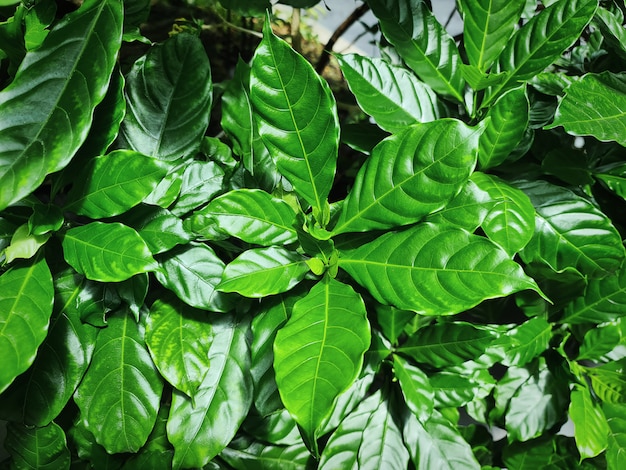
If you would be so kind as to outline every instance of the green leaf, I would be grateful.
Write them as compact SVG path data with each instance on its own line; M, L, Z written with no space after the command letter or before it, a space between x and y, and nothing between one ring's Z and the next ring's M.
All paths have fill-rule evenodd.
M174 215L181 216L208 202L217 194L222 191L224 176L224 170L215 162L193 161L185 165L179 196L174 205L170 210Z
M377 304L375 307L377 322L386 338L393 343L396 343L398 339L403 332L405 327L415 316L415 312L397 309L395 307Z
M586 74L579 80L572 82L566 89L566 95L560 100L554 120L547 128L562 126L570 134L579 136L591 135L601 141L609 142L614 141L626 147L626 123L626 76L605 72L600 74Z
M62 245L65 259L76 271L84 275L89 279L104 282L116 282L123 281L137 274L152 271L157 268L157 264L144 241L135 230L119 223L92 222L86 225L69 229L64 236Z
M212 85L210 65L204 48L199 38L189 34L177 34L162 43L153 46L146 55L137 60L127 76L126 92L127 112L121 125L119 138L121 146L164 160L172 161L182 157L193 157L200 147L201 140L208 126L212 97Z
M137 324L129 314L113 315L108 320L108 326L99 333L90 366L74 396L75 401L81 412L81 419L84 425L94 436L97 442L110 453L137 452L145 443L155 423L163 387L163 382L157 371L145 346L142 326Z
M620 10L618 14L600 6L596 12L593 24L598 27L602 34L604 42L611 46L611 52L615 52L622 60L626 58L626 51L624 48L623 44L626 44L626 31L624 31L623 22L623 14Z
M429 380L434 396L434 404L437 409L446 408L459 408L466 405L475 398L479 385L470 377L456 373L450 372L440 372L429 375Z
M525 263L538 262L546 264L557 273L573 268L582 274L594 278L605 277L619 269L626 255L620 236L609 218L589 201L569 190L543 181L528 181L515 184L528 195L536 211L536 225L533 237L520 254Z
M520 18L525 4L525 0L462 0L460 4L463 16L464 45L470 64L482 71L488 70L506 46Z
M194 243L189 244L172 250L159 259L159 268L155 273L157 280L165 287L173 292L182 300L189 305L204 310L219 312L228 312L234 305L234 298L227 294L218 292L215 288L221 280L225 265L210 247L204 244Z
M28 259L34 256L42 245L43 246L47 242L51 235L49 233L41 235L37 235L30 233L28 224L22 224L14 233L8 246L5 251L6 263L10 263L17 259Z
M264 442L254 441L248 443L244 441L240 442L236 440L223 450L220 454L220 458L224 460L229 466L236 470L305 470L309 468L312 457L309 451L302 443L285 446L272 446L268 445Z
M32 260L15 265L0 276L0 356L4 365L0 368L0 393L4 391L18 375L22 374L33 363L38 349L48 333L48 324L52 313L54 293L51 273L43 257L38 257Z
M53 470L70 468L71 456L67 446L65 434L62 428L54 422L44 427L32 428L11 422L7 428L7 436L4 444L12 459L12 468Z
M559 435L553 435L524 442L516 442L503 448L503 461L507 468L511 470L524 470L534 468L567 470L575 468L598 468L591 464L590 467L585 467L580 461L574 439Z
M178 245L183 245L187 243L191 240L191 236L185 229L182 220L166 209L154 206L142 204L132 209L128 212L124 214L123 220L125 224L135 229L144 241L153 255L159 254L168 251Z
M504 296L526 289L540 292L534 281L525 275L521 267L516 263L498 246L484 238L456 228L439 227L426 222L407 230L388 233L354 250L342 252L339 261L339 266L345 270L377 300L382 303L428 315L452 315L472 308L484 300Z
M626 165L622 164L618 164L607 167L601 168L592 176L600 181L612 192L623 199L626 199Z
M211 333L211 328L206 313L188 306L181 301L170 296L156 301L150 308L150 312L146 321L146 343L154 363L162 376L173 386L190 397L194 397L204 378L210 366L208 357L209 343L207 339Z
M90 127L94 107L104 98L121 42L122 32L122 3L116 0L88 0L74 13L68 15L53 28L40 47L26 54L12 83L0 93L0 132L3 136L0 148L0 210L25 197L42 183L46 175L58 171L67 165L86 137Z
M244 252L226 266L221 281L215 289L224 292L236 292L246 297L259 298L288 291L300 282L309 271L309 266L303 256L290 250L277 247L251 249Z
M415 333L402 345L395 350L399 352L410 356L419 363L427 364L431 366L441 368L456 365L478 357L482 354L493 340L494 336L491 331L477 328L468 323L441 323L423 327Z
M595 394L605 403L626 403L626 372L624 368L626 364L624 360L621 360L602 365L597 367L587 368L585 370L591 381Z
M606 418L599 404L593 402L589 389L577 385L571 393L571 400L568 411L569 416L574 425L574 435L581 459L592 458L598 455L606 449L608 444L609 426Z
M409 461L409 454L402 441L402 433L395 422L389 409L390 404L380 390L365 400L351 413L343 420L338 428L331 436L322 454L319 465L320 470L327 469L350 468L395 469L406 468Z
M210 315L209 320L213 330L209 339L210 343L208 358L211 366L193 400L177 391L173 393L171 409L167 424L167 435L175 450L174 459L174 468L202 467L222 451L232 439L248 412L252 401L252 381L249 374L250 362L249 346L247 342L248 325L234 322L231 317L223 315Z
M604 403L602 407L606 416L609 427L608 444L606 453L606 457L608 468L621 468L626 462L626 420L623 405L616 405L608 403Z
M399 382L402 393L409 409L413 412L420 422L426 422L433 413L434 395L428 376L423 371L411 364L400 356L393 355L394 375Z
M334 179L339 139L339 127L334 98L327 84L306 60L271 32L270 20L265 20L264 37L254 56L250 80L251 88L250 98L260 135L275 161L280 172L293 186L296 192L321 213Z
M526 321L523 323L512 328L499 338L490 346L490 350L498 353L501 358L500 362L506 366L522 366L528 363L545 351L549 347L549 342L552 336L552 325L547 322L543 317L536 317Z
M495 66L495 72L509 72L507 80L490 90L481 106L486 107L505 90L514 87L518 83L533 77L550 65L571 45L577 40L583 30L593 17L598 4L598 0L562 0L554 3L537 14L513 35L500 55Z
M360 372L364 354L370 344L370 329L363 300L351 287L326 276L312 288L308 295L295 304L290 319L277 334L274 344L274 366L278 386L283 403L301 427L308 446L316 450L317 431L325 417L329 415L334 399L351 385Z
M73 449L76 449L77 456L84 461L88 461L91 466L94 470L117 470L121 468L125 460L123 454L110 454L100 445L96 442L93 434L84 427L83 423L78 420L74 424L70 429L68 433Z
M484 131L479 140L480 144L478 158L479 164L482 170L499 166L522 140L529 123L530 106L526 92L526 85L522 86L512 89L503 94L488 111L485 119L489 119Z
M425 216L443 208L460 190L473 171L476 162L480 129L471 128L459 121L451 119L442 119L429 123L413 125L400 133L389 137L376 146L371 155L358 173L353 187L344 202L334 233L340 233L391 228L416 222Z
M472 178L479 188L487 192L492 199L493 204L487 215L482 222L481 226L486 235L512 256L524 248L532 239L535 232L535 210L529 198L521 191L495 176L479 173L475 173Z
M460 66L462 62L454 40L446 31L428 8L425 2L410 0L370 0L368 4L379 21L381 29L384 35L411 69L428 85L435 91L463 103L464 83Z
M393 133L398 132L410 125L420 122L429 122L441 118L441 107L434 92L426 85L421 82L409 71L401 67L392 65L379 58L371 58L354 54L336 55L344 76L361 109L373 118L382 129Z
M62 211L58 206L51 204L35 204L33 207L33 213L28 221L28 227L31 234L36 235L42 235L51 232L57 231L63 226L64 218Z
M138 204L155 189L160 180L167 174L167 167L154 158L129 150L119 150L106 155L90 159L77 181L68 195L69 204L64 208L94 219L114 216L125 212Z
M591 279L588 283L587 288L583 294L568 304L564 310L564 315L561 321L564 323L576 324L585 323L600 323L614 320L623 316L626 303L626 270L623 266L619 271L609 276L602 279Z
M621 322L613 322L596 326L585 333L576 358L578 362L586 360L606 362L605 357L617 347L622 346L622 335L623 327Z
M283 200L273 197L264 191L253 189L240 189L231 191L214 199L204 208L194 213L193 218L207 218L217 224L220 230L249 243L267 246L288 244L297 241L296 222L296 214L289 204Z

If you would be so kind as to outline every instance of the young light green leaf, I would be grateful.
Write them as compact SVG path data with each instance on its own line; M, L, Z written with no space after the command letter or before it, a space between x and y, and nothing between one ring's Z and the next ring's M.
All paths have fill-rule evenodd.
M13 381L16 377L28 369L34 361L38 349L48 333L48 326L53 307L54 291L51 274L44 258L39 256L31 260L17 264L0 276L0 355L3 359L3 364L0 368L0 393L4 391Z
M306 258L299 254L287 249L278 247L249 249L236 258L225 267L221 280L216 289L223 292L236 292L246 297L260 298L288 291L300 282L309 271L309 267Z
M421 82L410 72L404 68L392 65L379 58L370 58L354 54L336 56L349 87L363 111L373 117L377 124L383 129L393 133L398 132L410 125L420 122L428 122L433 121L441 117L441 106L431 88Z
M153 46L146 55L136 61L126 78L127 82L126 89L127 112L121 125L119 138L121 146L164 160L172 161L182 157L192 157L199 148L201 140L208 126L212 100L212 85L210 65L204 48L199 38L190 34L181 33L173 36L165 42Z
M624 405L617 405L608 403L604 403L602 407L610 429L608 439L608 444L606 454L607 463L609 468L620 468L626 464L626 452L623 451L626 449L626 420L624 417Z
M81 419L84 425L94 436L97 442L110 453L137 452L145 443L155 423L163 387L163 383L144 344L143 327L137 324L129 314L113 315L108 320L108 326L99 333L90 366L75 394L74 399L81 412Z
M626 32L623 26L623 14L619 9L611 11L601 5L596 12L594 18L593 25L599 28L602 33L603 39L607 44L611 46L611 52L614 52L623 59L626 59L626 51L623 45L626 44Z
M589 280L587 288L583 294L568 304L564 310L564 315L561 321L564 323L576 324L583 323L600 323L614 320L623 316L624 308L626 308L626 270L623 266L619 271L609 276L602 279L593 279Z
M100 445L96 441L92 433L88 431L79 418L69 430L68 435L73 449L75 449L79 458L88 461L95 470L99 470L120 469L124 461L123 455L117 454L110 454Z
M424 223L406 230L388 233L356 249L342 252L339 261L339 267L345 270L380 302L427 315L452 315L472 308L484 300L508 295L515 292L528 289L540 292L535 282L524 273L520 265L515 262L499 247L485 238L472 234L460 229ZM421 286L430 286L426 290Z
M88 0L74 13L68 15L52 29L41 46L26 54L11 84L0 93L0 131L2 138L0 149L0 210L28 195L43 182L46 175L58 171L68 164L85 139L89 130L94 109L105 95L121 43L122 35L122 3L116 0Z
M471 128L459 121L451 119L441 119L433 122L415 125L398 134L389 137L376 146L370 157L360 169L352 189L344 202L339 219L333 231L337 234L349 232L391 228L416 222L425 216L443 208L460 190L473 171L476 162L480 129Z
M72 228L66 232L62 243L65 260L78 272L85 275L89 279L104 282L116 282L123 281L137 274L154 270L158 266L144 241L135 230L120 223L93 222L86 225Z
M626 77L608 72L604 72L600 74L586 74L579 80L572 82L566 89L566 95L560 100L554 120L547 128L562 126L570 134L579 136L586 135L591 135L603 142L617 141L621 146L626 146L626 125L625 121L626 111Z
M464 83L460 67L461 59L457 48L453 39L435 17L423 1L405 0L370 0L368 4L379 21L382 32L389 42L394 45L397 51L411 69L428 85L437 92L463 103Z
M34 256L41 247L47 242L51 235L50 233L39 235L30 233L28 224L22 224L14 233L9 244L4 253L6 259L6 263L10 263L17 259L28 259Z
M394 374L400 385L401 390L408 407L422 423L427 422L433 412L434 398L434 394L428 376L423 371L411 364L400 356L394 354L393 358L394 370Z
M605 450L608 446L609 426L606 418L599 404L593 402L590 391L586 388L581 386L576 386L571 393L571 400L568 411L570 418L574 425L574 435L579 453L582 459L591 458L595 457Z
M44 427L29 427L12 422L7 428L7 435L4 445L11 456L13 468L26 469L61 469L70 468L71 458L63 429L54 422Z
M250 80L251 88L250 97L259 133L277 165L280 172L293 186L297 193L321 213L333 182L335 171L339 139L339 126L334 98L325 80L318 75L307 61L283 41L277 38L271 31L271 22L268 18L265 23L263 40L255 52Z
M470 64L482 71L487 71L506 46L520 18L525 5L525 0L462 0L460 4L463 16L464 45Z
M307 444L316 454L317 446L315 442L318 430L322 422L331 411L334 399L354 381L360 372L364 353L368 349L370 340L370 329L363 300L351 287L326 276L312 288L308 295L295 304L290 319L277 334L274 344L274 366L279 391L283 402L302 429Z
M210 366L208 356L211 327L205 312L194 309L173 296L157 300L150 308L150 312L146 321L146 344L153 360L161 375L173 386L190 397L194 397L204 378Z
M331 436L322 454L319 465L320 470L332 470L340 468L402 469L407 467L409 460L409 454L402 441L402 434L393 418L388 400L380 390L364 400L352 413L343 420L338 428Z
M225 448L232 439L248 412L252 401L252 381L248 372L250 365L250 354L247 339L248 324L236 323L230 315L209 315L209 322L212 326L208 358L210 365L209 369L193 400L177 391L173 393L171 409L167 424L167 435L175 450L174 459L174 468L195 468L204 466Z

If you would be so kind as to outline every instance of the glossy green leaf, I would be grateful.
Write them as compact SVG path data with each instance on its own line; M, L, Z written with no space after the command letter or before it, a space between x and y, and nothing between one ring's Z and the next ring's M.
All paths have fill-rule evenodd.
M136 61L126 78L126 90L127 112L120 129L120 145L144 154L170 161L183 157L192 157L199 148L201 140L208 126L212 97L212 83L210 65L203 46L199 38L185 33L173 35L170 39L152 47L145 56Z
M415 312L398 309L394 307L380 304L375 306L376 316L377 322L386 338L390 340L392 343L396 343L398 339L403 332L405 327L415 316Z
M335 233L391 228L416 222L425 216L443 208L460 190L473 171L476 162L480 129L471 128L459 121L451 119L443 119L428 123L415 125L382 141L359 171L354 184L345 201L338 221L334 229Z
M491 346L501 357L500 362L506 366L523 366L548 349L549 343L552 336L552 325L547 322L543 317L536 317L526 321L519 325L507 331L506 334L497 339Z
M221 281L216 288L223 292L236 292L246 297L259 298L288 291L300 282L309 271L309 267L304 256L286 249L278 247L269 247L248 250L244 252L227 265L222 275Z
M406 468L409 461L409 454L402 441L402 434L389 410L390 404L380 390L365 400L351 413L345 418L337 429L331 436L322 454L319 465L319 469L358 468L381 468L397 469Z
M236 470L305 470L309 468L312 457L309 451L302 443L285 446L270 446L263 442L253 441L248 443L236 441L232 443L220 453L220 458L224 460L230 467Z
M623 13L618 10L611 11L601 6L596 12L594 18L593 25L599 28L602 33L604 41L611 46L611 51L614 52L624 60L626 57L626 51L623 45L626 44L626 32L623 26Z
M553 63L561 54L565 50L578 39L582 31L592 18L597 7L598 0L562 0L554 3L540 12L532 18L514 34L499 57L495 66L496 72L510 72L506 81L493 88L486 98L483 107L487 106L503 91L514 86L521 81L529 79Z
M42 183L46 175L59 170L66 166L85 139L89 130L94 108L104 98L121 42L122 32L122 4L116 0L88 0L74 13L67 16L53 28L40 47L27 53L12 83L0 93L0 131L3 137L0 149L0 210L26 196Z
M54 422L44 427L32 428L11 422L7 429L7 436L4 444L12 458L12 468L21 469L59 470L70 468L71 458L70 452L67 446L65 434L62 428Z
M316 73L311 65L288 45L272 34L269 20L265 22L263 41L255 52L250 80L251 89L250 98L261 138L269 150L281 173L301 196L320 213L324 212L325 203L334 179L339 139L339 127L334 98L326 82ZM322 225L324 220L317 220Z
M96 219L118 215L137 205L156 188L157 184L167 173L167 167L154 158L133 151L119 150L104 156L94 158L89 161L68 196L69 202L65 209Z
M122 454L110 454L100 445L96 441L92 433L88 431L80 420L74 422L74 425L69 429L68 436L73 448L80 459L87 461L94 470L117 470L121 468L125 460Z
M84 425L94 436L97 442L110 453L137 452L145 443L155 423L163 387L163 383L152 361L144 342L143 326L137 324L129 314L111 316L108 320L108 326L99 333L90 366L74 396L75 401L81 412L81 419Z
M223 450L232 439L248 412L252 401L252 381L249 374L250 356L247 334L248 328L247 324L235 323L231 317L223 315L212 315L209 320L212 326L208 358L210 365L209 369L193 400L177 391L173 394L171 409L167 424L167 435L175 450L174 459L174 468L202 467Z
M252 189L240 189L231 191L214 199L204 208L194 213L193 217L207 217L216 224L220 230L231 236L236 237L249 243L267 246L288 244L297 241L296 222L296 214L290 205L283 200L273 197L264 191Z
M187 243L191 240L191 234L184 228L183 221L166 209L154 206L142 204L132 209L123 216L123 222L127 225L135 229L144 241L153 255L165 252L173 248L178 245L183 245Z
M263 418L254 412L250 413L242 425L243 430L255 439L276 445L283 445L288 446L296 444L304 446L297 424L293 418L283 406Z
M595 457L605 450L608 445L609 425L600 405L598 403L594 403L589 390L577 385L571 393L571 401L569 407L568 413L574 425L574 435L578 449L582 459Z
M566 95L561 99L553 122L548 128L563 126L568 133L575 135L591 135L601 141L615 141L626 147L626 137L624 137L626 130L625 118L626 114L626 78L622 75L618 75L607 72L600 74L586 74L579 80L572 82L566 89Z
M205 310L220 312L228 312L234 305L234 297L219 292L215 289L221 280L225 265L210 247L204 244L191 243L182 247L178 247L165 254L159 261L159 268L155 273L157 280L165 287L173 292L188 305Z
M379 21L382 32L389 42L395 46L396 50L412 70L428 85L437 92L463 102L464 84L460 66L462 62L457 48L453 39L430 11L425 2L410 0L370 0L368 4Z
M327 276L312 288L308 295L295 304L290 319L277 334L274 344L274 366L276 378L282 401L300 426L309 446L315 448L316 433L325 417L330 413L334 399L355 380L360 371L364 354L370 343L370 328L366 316L365 306L361 297L350 287Z
M337 55L341 69L350 89L355 96L359 105L364 112L373 117L376 122L382 129L394 133L402 130L407 126L420 122L428 122L433 121L441 117L441 107L434 92L428 86L421 82L409 71L401 67L392 65L379 58L370 58L355 54Z
M626 362L622 360L608 363L597 367L584 368L591 381L595 393L604 403L626 403Z
M16 377L25 371L33 363L38 349L48 333L48 326L53 307L54 290L50 271L43 257L38 257L32 260L15 265L0 276L0 356L3 364L0 370L0 393L8 387Z
M579 457L574 439L559 435L555 435L524 442L515 442L507 446L503 450L503 461L507 468L511 470L525 470L531 468L550 468L562 470L567 470L575 468L587 468L590 470L595 467L592 462L589 467L585 467L585 462L581 462Z
M470 63L482 71L488 70L503 50L514 31L516 25L520 19L526 0L462 0L460 4L463 15L464 46Z
M208 357L211 328L206 312L200 311L188 306L178 299L171 297L157 300L150 308L150 312L146 321L146 343L154 363L162 376L173 386L190 397L194 397L204 378L210 366Z
M33 206L33 213L28 221L29 232L34 235L42 235L51 232L57 231L63 226L64 218L61 208L52 204L37 204Z
M626 199L626 165L620 164L616 164L608 167L600 168L597 171L593 176L604 184L604 186L621 198Z
M154 270L158 267L144 241L135 230L119 223L92 222L86 225L69 229L63 239L63 249L65 260L78 272L85 275L88 279L105 282L117 282L125 280L137 274Z
M342 253L338 265L345 270L380 302L427 315L450 315L464 311L487 299L504 296L526 289L539 291L534 281L525 275L521 267L511 259L501 248L484 238L456 228L440 227L427 223L402 231L388 233L354 250ZM423 289L424 284L430 288Z
M484 131L479 140L480 145L478 159L481 169L496 167L502 163L521 141L529 124L529 118L530 106L526 92L526 85L512 89L503 94L488 111L485 119L489 119Z
M608 444L606 454L607 464L609 468L621 468L626 462L626 417L624 414L624 405L617 405L604 403L602 407L608 423L609 427Z
M534 181L515 184L528 195L536 211L536 225L533 237L520 254L524 262L542 262L558 273L573 268L582 274L594 278L604 277L618 270L626 257L621 237L608 217L589 201L569 190L543 181Z
M424 372L407 361L400 356L394 354L393 358L394 370L394 374L400 385L401 390L408 407L421 422L425 422L432 416L434 401L434 394L428 376Z
M492 331L476 328L468 323L441 323L427 326L420 329L396 350L410 356L418 362L435 367L444 367L456 365L480 356L494 339Z
M50 237L49 233L41 235L37 235L30 233L28 224L23 224L14 232L9 245L4 252L6 258L6 262L9 263L17 259L28 259L34 256L41 247L47 242Z
M621 322L613 322L611 323L605 323L587 331L584 336L577 355L576 360L580 362L586 360L606 362L605 357L617 347L621 345L620 349L624 348L622 337L623 326Z
M473 400L479 387L478 385L471 377L451 372L439 372L430 375L429 380L433 394L434 405L437 409L448 408L459 408L466 405Z
M171 212L179 217L208 202L217 194L222 191L224 176L224 171L217 163L213 162L194 161L185 165L180 192L174 206L170 208Z

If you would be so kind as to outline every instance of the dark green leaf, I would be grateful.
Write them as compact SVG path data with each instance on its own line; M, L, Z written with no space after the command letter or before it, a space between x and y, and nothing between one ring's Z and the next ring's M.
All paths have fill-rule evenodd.
M197 161L193 161L185 166L179 195L173 207L170 209L173 214L180 216L208 202L217 194L222 191L224 176L224 170L216 163L211 161L207 162Z
M401 390L408 407L421 422L426 422L433 413L434 395L428 376L423 371L411 364L400 356L394 355L393 358L394 370L394 374L400 385Z
M584 464L580 462L580 457L577 451L574 439L556 435L524 442L516 442L504 448L503 453L503 461L507 468L511 470L543 469L568 470L575 468L583 468Z
M626 199L626 165L622 164L616 164L618 165L598 169L598 170L593 176L600 181L611 191L621 198Z
M578 449L582 459L595 457L605 450L608 444L609 426L600 405L593 401L590 391L586 387L576 386L571 393L571 401L569 407L568 414L574 425L574 435Z
M567 305L564 311L562 322L574 324L583 323L600 323L617 319L624 315L624 305L626 305L626 270L623 266L619 271L603 279L593 279L588 282L587 288L583 295L579 296Z
M270 446L263 442L254 441L245 445L242 443L235 441L220 453L220 457L231 467L236 470L305 470L309 467L312 457L307 448L301 443L288 446Z
M89 469L100 470L117 470L121 468L125 459L123 454L110 454L100 445L96 441L92 433L87 430L81 421L77 421L70 429L68 435L72 444L72 448L76 450L78 457L84 461L88 462L87 465Z
M19 424L11 423L7 429L7 436L4 444L12 458L13 468L20 469L54 470L69 469L71 460L70 452L67 447L65 433L59 425L52 423L44 427L36 428L29 428Z
M59 230L63 224L64 218L62 211L58 206L51 204L36 204L33 208L33 213L28 221L29 232L34 235L41 235Z

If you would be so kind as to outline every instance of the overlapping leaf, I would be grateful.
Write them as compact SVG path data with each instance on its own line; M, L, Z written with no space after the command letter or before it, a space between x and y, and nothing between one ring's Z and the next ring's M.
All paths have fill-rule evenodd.
M594 177L599 180L611 191L621 198L626 199L626 165L620 164L618 164L600 168L594 173Z
M41 47L27 53L12 83L0 93L0 130L2 137L0 148L0 210L26 196L41 184L47 174L60 170L68 164L86 137L90 127L94 108L104 98L122 40L122 3L116 0L89 0L76 12L63 19L48 35Z
M354 250L342 253L338 265L345 270L380 302L427 315L451 315L468 309L487 299L505 296L515 292L527 289L539 291L535 282L499 247L483 237L477 236L460 229L439 227L426 222L406 230L388 233Z
M212 161L193 161L185 165L178 197L173 207L170 208L171 212L177 216L181 216L208 202L217 194L221 191L225 174L224 170L216 163Z
M571 400L568 413L574 425L574 435L578 449L582 459L596 457L608 447L609 426L606 418L599 404L594 403L590 391L582 386L576 386L571 394Z
M190 241L191 236L183 226L183 221L166 209L154 206L141 204L124 215L123 220L125 224L135 229L144 241L153 255L165 252L173 248L177 245L184 245Z
M624 409L623 405L615 405L606 403L602 406L607 419L610 430L608 438L608 447L606 453L607 464L611 468L619 468L626 463L626 454L624 450L626 447L626 420L623 413Z
M241 445L237 442L224 449L220 454L220 458L224 460L235 470L249 470L255 468L270 470L306 470L311 464L312 456L308 450L302 443L285 446L272 446L268 445L264 442L254 441L245 446Z
M586 373L591 380L594 392L603 402L615 404L618 403L626 403L626 361L622 360L607 363L597 367L589 368L585 368Z
M552 331L552 326L542 317L535 317L507 331L506 334L497 339L492 346L501 357L501 363L507 366L523 366L545 351L548 347Z
M425 216L444 207L460 190L473 171L476 162L480 130L471 128L459 121L451 119L442 119L433 122L411 126L401 133L391 136L380 143L358 173L354 185L343 204L342 212L334 229L335 233L391 228L416 222Z
M432 414L434 402L434 394L428 376L421 370L404 359L400 356L394 354L393 358L394 368L394 374L399 383L408 408L410 409L421 422L427 421Z
M438 119L441 115L441 107L434 92L404 68L392 65L379 58L370 58L354 54L346 54L337 56L342 71L350 89L355 96L359 105L363 111L373 117L377 124L383 129L393 133L403 130L407 126L420 122L429 122Z
M30 428L16 423L11 423L7 428L7 435L4 445L11 456L13 468L34 469L59 469L70 468L71 458L63 429L55 423L51 423L47 426Z

